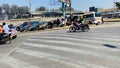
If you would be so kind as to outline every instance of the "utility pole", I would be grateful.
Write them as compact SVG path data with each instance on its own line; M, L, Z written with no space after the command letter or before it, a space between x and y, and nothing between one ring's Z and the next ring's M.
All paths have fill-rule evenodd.
M72 9L71 4L71 0L69 0L69 4L70 12L70 17L72 17Z
M115 0L113 0L114 10L114 15L113 15L115 19L115 17L116 8L115 5Z
M70 21L71 23L73 19L72 12L71 1L72 0L69 0L69 4L70 14Z
M66 3L62 2L62 12L64 18L65 16L65 4Z
M31 0L29 0L30 12L30 18L32 18L32 14L31 5Z

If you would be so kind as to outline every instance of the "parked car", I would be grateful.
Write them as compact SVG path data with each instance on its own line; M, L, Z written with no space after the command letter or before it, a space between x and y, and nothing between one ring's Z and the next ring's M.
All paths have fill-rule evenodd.
M48 23L49 22L40 22L39 29L43 29L44 30L49 28Z
M19 26L16 27L16 30L22 32L26 29L27 29L28 25L27 22L25 22Z
M18 31L22 32L26 30L33 30L38 29L40 24L39 21L31 21L29 22L25 22L19 26L17 28Z
M38 29L40 24L39 21L31 21L29 26L29 30L37 30Z
M8 25L9 29L9 34L11 34L12 39L15 39L17 36L17 32L16 28L13 24L9 24L11 25Z

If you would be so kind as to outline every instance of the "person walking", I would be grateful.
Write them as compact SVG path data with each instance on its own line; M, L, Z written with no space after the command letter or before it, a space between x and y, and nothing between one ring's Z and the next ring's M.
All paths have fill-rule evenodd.
M102 16L101 20L102 18L101 22L102 20L102 24L104 24L104 21Z

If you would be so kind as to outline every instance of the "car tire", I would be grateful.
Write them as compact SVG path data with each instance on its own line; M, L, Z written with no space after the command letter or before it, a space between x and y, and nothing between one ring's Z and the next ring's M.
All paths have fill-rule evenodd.
M13 39L17 38L17 35L16 35L11 38Z

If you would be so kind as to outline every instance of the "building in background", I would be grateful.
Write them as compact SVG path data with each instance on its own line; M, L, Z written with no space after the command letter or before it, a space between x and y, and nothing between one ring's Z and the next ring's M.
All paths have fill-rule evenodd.
M100 11L102 16L105 18L120 18L120 10L115 8L111 8L107 9L104 9Z
M61 17L62 16L62 12L60 11L35 11L31 13L33 17ZM73 11L73 15L78 15L83 14L83 12L77 11ZM68 11L66 11L66 15L69 16L70 14L70 12Z

